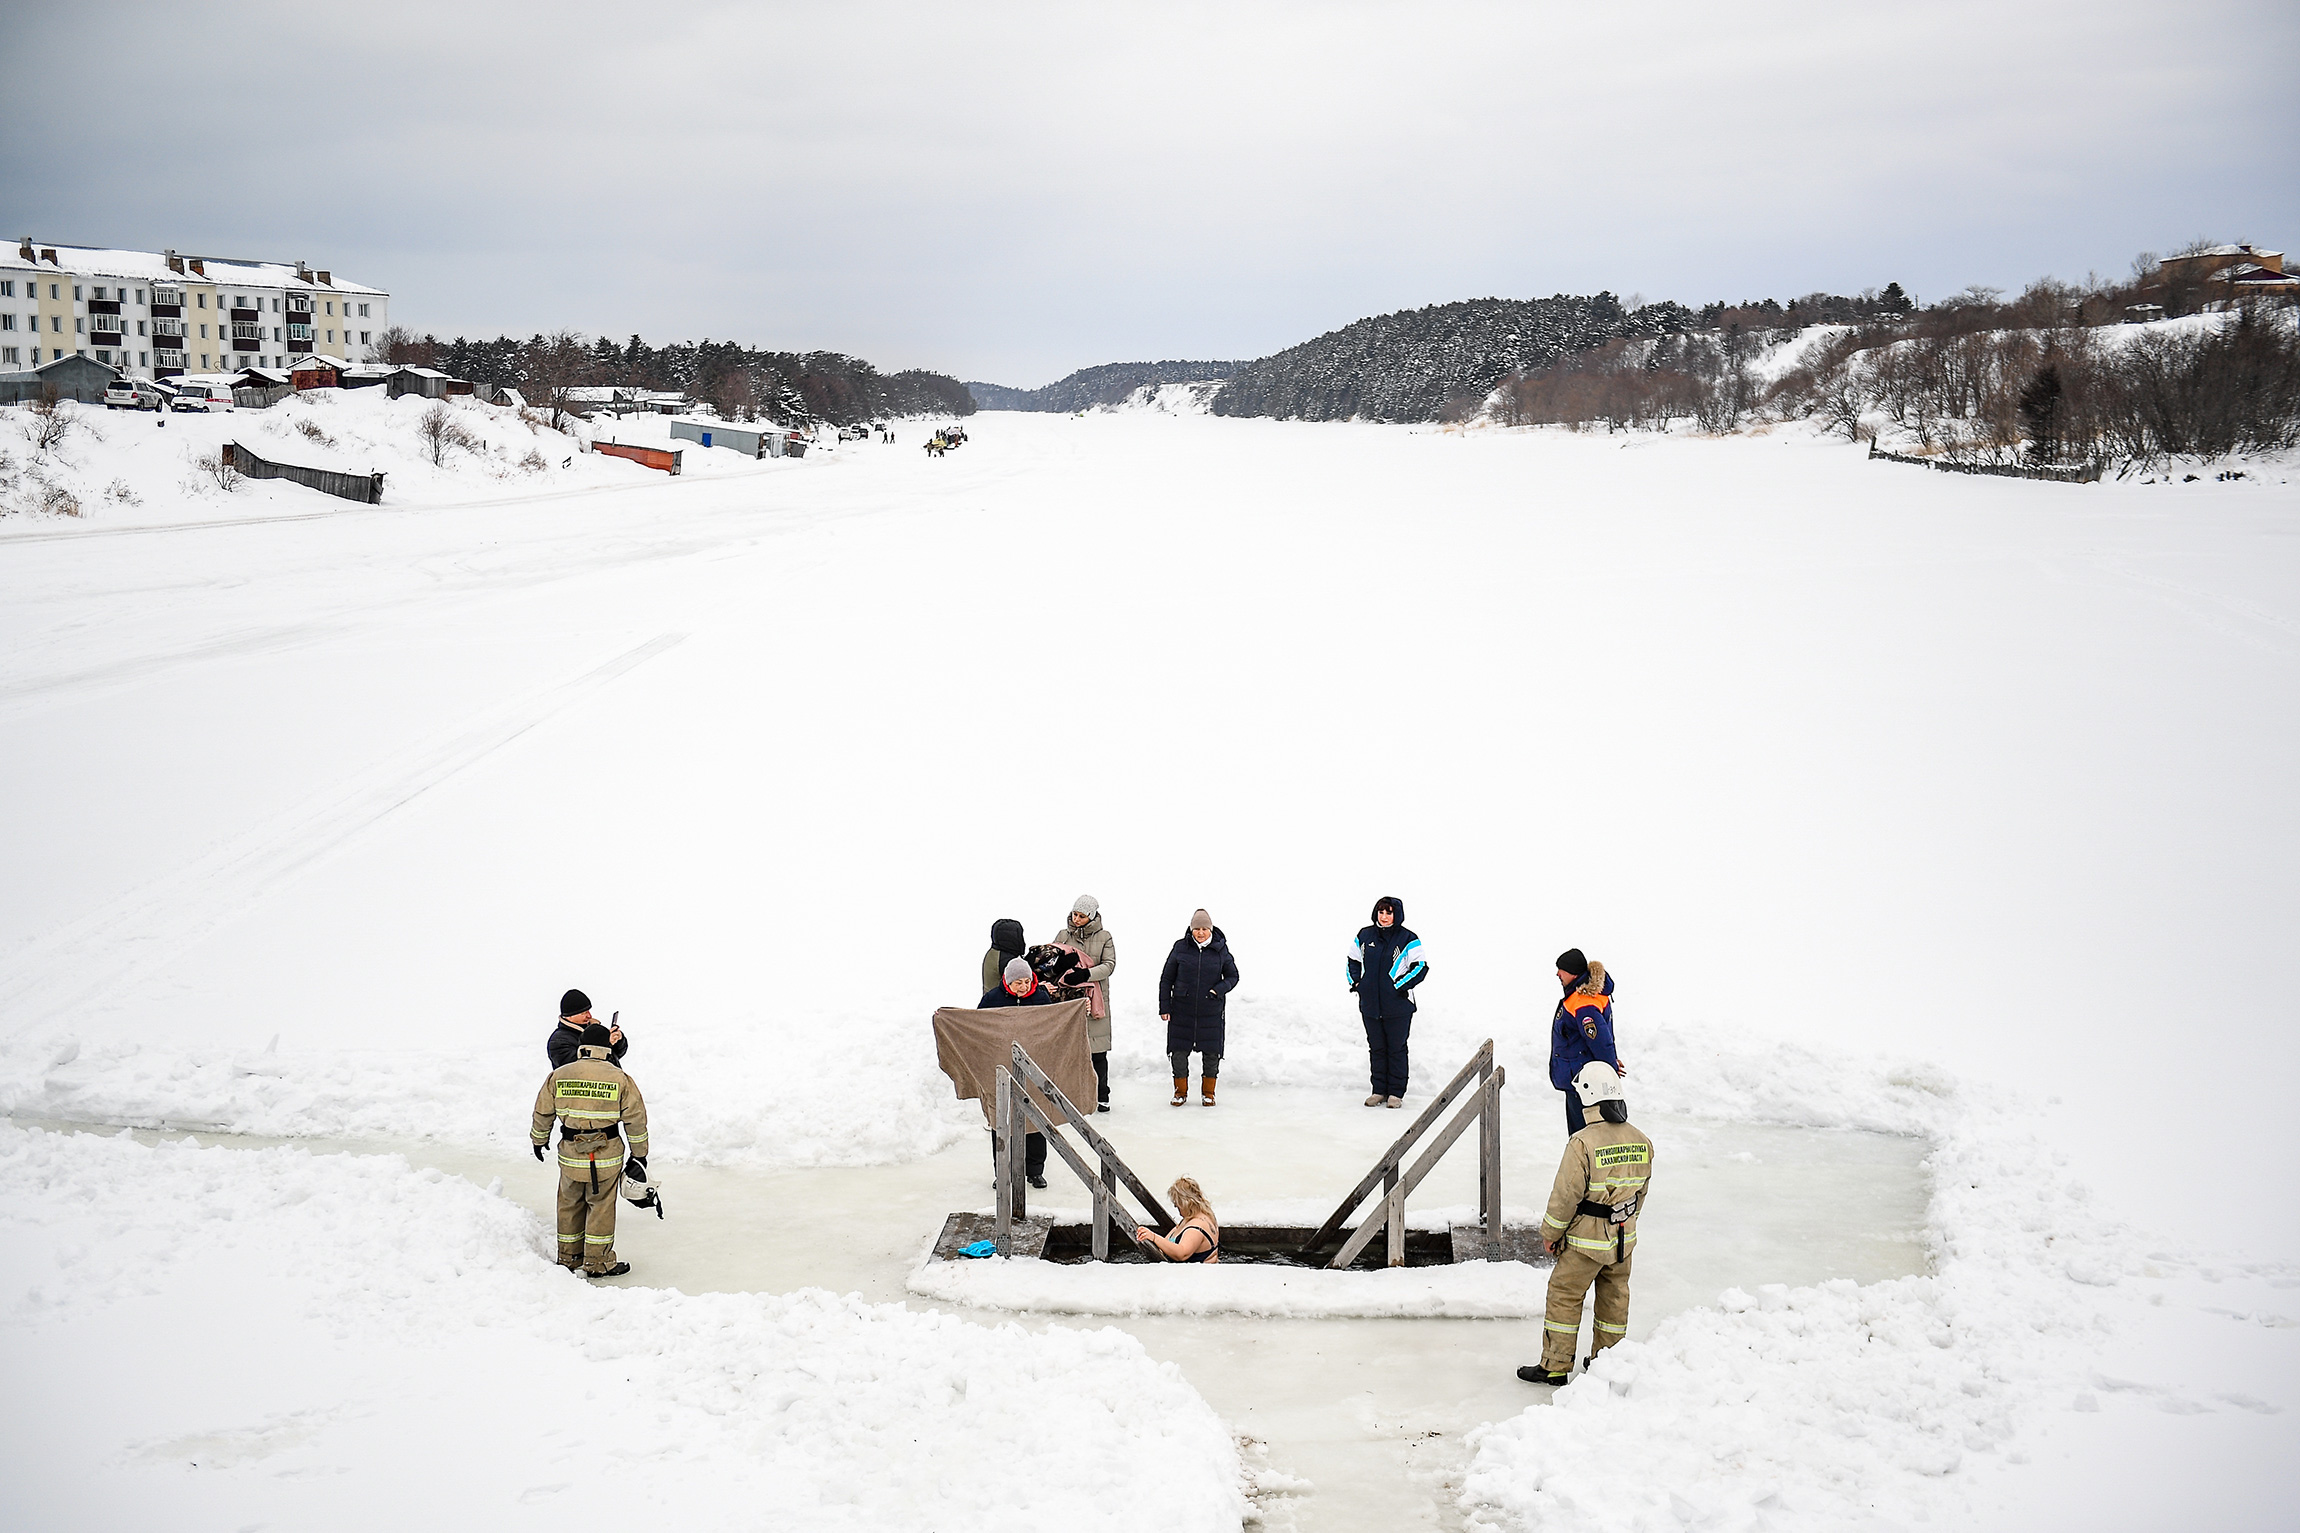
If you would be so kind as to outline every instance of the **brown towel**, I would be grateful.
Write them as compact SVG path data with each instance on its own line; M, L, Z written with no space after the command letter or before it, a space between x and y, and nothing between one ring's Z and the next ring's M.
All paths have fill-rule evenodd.
M1098 1088L1087 1037L1089 1002L1078 1000L1051 1005L983 1009L948 1007L937 1009L932 1018L939 1067L953 1080L956 1097L977 1099L988 1123L995 1111L997 1070L1011 1067L1011 1046L1019 1042L1034 1061L1072 1102L1091 1112ZM1053 1123L1067 1122L1060 1109L1034 1091L1031 1095Z

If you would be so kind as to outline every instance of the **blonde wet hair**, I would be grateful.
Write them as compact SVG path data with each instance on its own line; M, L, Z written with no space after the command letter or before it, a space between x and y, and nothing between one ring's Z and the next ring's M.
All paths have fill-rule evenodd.
M1210 1219L1215 1217L1202 1189L1192 1177L1180 1177L1169 1188L1169 1195L1174 1198L1181 1222L1202 1215Z

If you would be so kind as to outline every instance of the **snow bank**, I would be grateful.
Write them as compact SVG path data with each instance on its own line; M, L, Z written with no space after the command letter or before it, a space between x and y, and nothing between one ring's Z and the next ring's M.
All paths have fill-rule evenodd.
M2192 1251L2101 1218L2058 1154L2034 1132L2033 1106L2006 1092L1983 1093L1925 1065L1863 1064L1798 1047L1685 1053L1686 1040L1662 1037L1652 1052L1659 1078L1635 1087L1685 1111L1736 1103L1774 1121L1922 1132L1932 1141L1931 1274L1862 1286L1849 1281L1725 1291L1715 1305L1666 1319L1647 1340L1621 1343L1543 1405L1477 1432L1460 1501L1476 1523L1518 1527L1840 1529L1984 1514L2002 1498L2001 1469L2029 1464L2041 1423L2063 1413L2098 1411L2100 1390L2134 1391L2140 1407L2184 1415L2228 1409L2274 1415L2280 1407L2211 1389L2247 1338L2232 1329L2185 1340L2183 1355L2103 1356L2139 1335L2139 1318L2166 1298L2134 1281L2197 1272ZM2293 1285L2293 1269L2252 1271L2261 1287ZM1637 1443L1635 1475L1620 1474L1620 1444ZM2141 1385L2117 1377L2137 1367L2162 1381Z
M634 1526L990 1529L1025 1520L1102 1527L1236 1528L1243 1511L1238 1452L1226 1429L1181 1377L1120 1332L990 1327L807 1289L785 1296L707 1295L589 1285L550 1266L548 1230L498 1195L400 1161L57 1135L0 1126L9 1270L0 1279L0 1354L9 1377L42 1385L9 1390L0 1462L12 1521L48 1528L295 1526L357 1528L426 1524L533 1529L621 1519ZM1154 1502L1114 1494L1123 1486L1157 1486Z
M357 505L284 480L229 480L202 463L235 441L270 461L357 474L383 472L386 509L498 502L575 489L641 486L662 481L664 474L626 459L586 452L590 439L684 447L681 478L800 472L808 460L753 460L733 452L670 441L665 417L566 422L567 430L553 429L546 411L483 404L468 396L439 401L408 395L394 399L378 388L306 390L265 409L237 409L210 414L116 411L66 400L57 407L68 426L62 440L43 451L33 441L34 418L27 406L0 407L0 535L73 528L162 525L229 518L353 510ZM437 410L448 429L427 437L424 421Z
M1258 1264L1071 1265L997 1258L923 1263L906 1284L910 1291L943 1302L1035 1313L1107 1315L1231 1315L1281 1319L1404 1318L1508 1318L1542 1314L1547 1271L1512 1262L1341 1272Z

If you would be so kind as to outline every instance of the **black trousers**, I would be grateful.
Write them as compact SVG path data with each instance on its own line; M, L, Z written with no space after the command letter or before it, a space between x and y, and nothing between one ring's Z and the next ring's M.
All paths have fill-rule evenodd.
M1362 1019L1368 1044L1370 1093L1374 1095L1403 1097L1407 1091L1409 1067L1408 1048L1411 1017L1384 1019Z
M1564 1091L1565 1113L1569 1136L1580 1131L1586 1125L1585 1112L1577 1091L1570 1088Z
M1025 1177L1043 1176L1048 1155L1048 1146L1044 1135L1037 1132L1027 1132L1025 1138ZM996 1135L992 1137L992 1151L994 1159L994 1179L998 1175L997 1160L1002 1147Z
M1170 1052L1169 1057L1173 1075L1178 1078L1188 1077L1189 1071L1190 1050ZM1208 1079L1218 1079L1221 1056L1218 1052L1203 1052L1202 1057L1202 1075Z
M1108 1061L1107 1051L1090 1054L1097 1080L1097 1100L1099 1104L1107 1104L1110 1099L1110 1091Z

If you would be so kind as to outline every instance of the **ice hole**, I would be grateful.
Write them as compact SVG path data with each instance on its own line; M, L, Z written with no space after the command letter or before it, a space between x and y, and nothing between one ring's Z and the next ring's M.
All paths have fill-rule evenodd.
M1309 1482L1297 1519L1302 1527L1370 1529L1428 1525L1457 1484L1468 1429L1548 1402L1548 1392L1515 1379L1514 1367L1539 1355L1540 1319L1275 1319L1236 1315L1023 1317L1037 1323L1120 1327L1180 1370L1239 1432L1266 1444L1271 1468ZM1633 1281L1631 1339L1730 1288L1882 1280L1923 1271L1924 1143L1880 1134L1691 1120L1636 1110L1632 1118L1652 1135L1659 1164ZM906 1165L774 1171L680 1165L675 1124L660 1115L654 1169L667 1190L668 1220L623 1211L617 1248L635 1269L622 1283L703 1292L786 1291L811 1285L876 1301L926 1303L904 1287L951 1209L992 1206L987 1132ZM1197 1176L1227 1226L1317 1223L1401 1130L1402 1113L1362 1108L1352 1093L1226 1085L1219 1108L1165 1106L1164 1086L1120 1080L1117 1109L1096 1123L1157 1190L1179 1175ZM305 1141L314 1152L396 1153L486 1186L492 1181L549 1225L555 1176L512 1142L495 1151L404 1141ZM1536 1088L1511 1103L1503 1143L1505 1203L1515 1217L1544 1199L1565 1134L1558 1094ZM1410 1210L1426 1229L1475 1204L1476 1157L1447 1157ZM1084 1223L1084 1188L1056 1159L1032 1207ZM1015 1313L936 1305L987 1324L1013 1323ZM203 1144L252 1146L279 1143L201 1131ZM1167 1277L1188 1284L1208 1269L1175 1267Z

